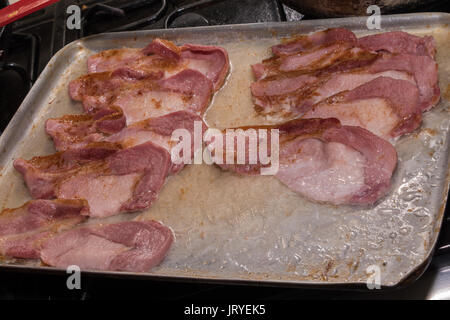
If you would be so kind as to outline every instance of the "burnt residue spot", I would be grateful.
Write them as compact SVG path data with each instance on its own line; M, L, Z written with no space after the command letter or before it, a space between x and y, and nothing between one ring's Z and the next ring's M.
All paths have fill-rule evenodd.
M450 101L450 84L448 84L445 90L442 95L445 99Z

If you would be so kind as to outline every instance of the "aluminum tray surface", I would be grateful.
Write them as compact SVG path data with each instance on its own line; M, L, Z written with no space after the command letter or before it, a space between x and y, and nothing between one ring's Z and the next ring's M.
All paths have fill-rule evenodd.
M382 16L380 32L402 30L419 35L432 35L436 39L440 86L442 94L440 104L425 114L421 129L394 142L399 158L391 192L374 207L334 206L314 203L296 194L270 176L243 177L206 164L188 166L179 174L169 178L156 203L144 212L120 215L102 220L89 219L88 224L104 223L134 219L156 219L171 227L176 235L176 240L162 264L141 276L163 278L262 282L276 284L310 285L325 284L364 284L369 274L367 268L372 265L379 267L382 286L395 286L425 265L431 254L441 226L448 189L448 165L450 78L450 15L437 13ZM285 37L332 27L347 27L360 36L373 32L366 29L366 17L280 23L270 23L115 33L97 35L72 42L53 57L28 95L0 139L0 204L2 208L19 206L30 198L22 179L12 166L12 159L54 153L54 148L44 129L45 119L82 112L81 104L70 100L67 89L69 81L87 72L86 61L89 55L105 49L125 47L143 47L156 36L174 41L178 44L191 43L222 46L229 51L232 68L225 85L216 95L205 116L208 125L220 128L263 123L252 107L249 85L253 81L250 65L270 56L269 47ZM2 265L6 267L49 270L37 261L2 260ZM132 273L112 273L105 274L136 275Z

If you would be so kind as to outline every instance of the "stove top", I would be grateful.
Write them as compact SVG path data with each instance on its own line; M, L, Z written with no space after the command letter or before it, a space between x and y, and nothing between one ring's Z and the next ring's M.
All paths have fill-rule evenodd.
M2 31L0 41L0 87L9 89L0 91L0 134L4 129L36 79L53 55L68 43L85 36L105 32L152 29L275 21L295 21L318 18L304 15L278 0L123 0L95 1L91 0L63 0L38 11L9 25ZM205 299L215 298L254 299L298 299L325 298L329 299L390 298L450 298L450 221L447 213L435 256L425 274L416 282L406 289L389 292L357 292L312 290L288 288L260 287L191 283L167 282L143 280L125 280L84 276L81 290L67 290L66 284L67 276L59 274L28 274L4 272L0 273L0 299L92 299L109 297L120 298ZM70 30L65 26L68 16L67 7L75 4L81 8L81 29ZM428 11L439 11L450 12L450 2L439 6L425 8ZM0 7L5 5L4 0L0 0Z

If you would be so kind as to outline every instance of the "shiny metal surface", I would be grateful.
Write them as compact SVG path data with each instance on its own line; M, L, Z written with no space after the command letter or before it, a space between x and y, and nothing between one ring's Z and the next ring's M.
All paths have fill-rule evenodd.
M269 179L241 179L222 173L216 168L191 166L167 184L157 204L143 215L160 220L175 229L177 240L164 262L149 273L91 272L116 276L123 276L212 281L228 281L249 283L262 282L277 285L311 286L324 285L366 286L367 267L377 265L382 271L381 283L385 286L395 286L405 281L415 281L428 264L440 229L448 190L448 167L450 122L449 97L444 95L438 106L424 115L424 122L420 130L395 142L399 157L399 164L395 174L391 193L374 207L366 208L345 206L337 207L313 203L284 189ZM12 169L12 159L19 157L29 158L35 155L53 153L53 147L44 131L44 122L48 118L80 110L79 105L70 100L67 94L67 83L85 71L86 58L94 52L123 46L142 47L153 37L161 37L180 43L191 42L223 46L229 50L233 72L231 77L250 65L242 65L242 49L251 51L258 46L259 54L266 53L267 47L285 37L331 27L347 27L360 34L367 34L366 17L305 21L291 23L269 23L114 33L91 36L71 43L56 54L45 69L0 139L1 155L0 202L4 208L18 206L29 198L20 176ZM383 16L381 31L403 30L419 34L432 34L437 38L441 88L445 91L450 82L450 50L448 41L450 14L425 14ZM212 181L210 177L220 175L219 183L207 185L198 184L191 190L199 200L206 194L216 194L215 200L208 202L200 208L178 200L176 205L169 201L177 196L169 190L184 188L183 179ZM22 261L4 261L2 267L51 272L56 269L44 267L36 262L24 266ZM135 218L137 214L127 214L106 221ZM255 56L253 62L260 61L260 56Z

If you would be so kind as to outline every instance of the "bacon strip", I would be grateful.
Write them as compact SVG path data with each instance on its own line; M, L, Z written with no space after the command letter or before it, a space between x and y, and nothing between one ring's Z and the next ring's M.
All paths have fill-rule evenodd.
M0 214L0 254L9 257L35 259L39 258L40 250L45 242L60 232L69 228L85 220L86 215L90 211L86 201L82 200L67 200L37 200L29 201L19 208L3 210Z
M106 50L91 56L88 60L88 69L90 73L110 72L120 68L126 68L139 71L152 72L163 72L166 77L177 73L186 69L192 69L200 72L210 80L213 84L214 90L218 90L222 85L229 70L229 60L227 52L223 49L219 47L188 44L178 47L169 41L156 38L148 46L142 49L134 49L130 48Z
M303 116L303 118L336 118L340 120L343 125L359 126L366 129L379 136L387 139L414 131L421 124L422 114L419 99L419 89L413 84L404 80L398 80L388 77L380 77L359 86L352 90L339 93L315 105L307 112Z
M82 270L99 270L145 272L157 265L162 261L170 248L174 238L170 229L158 222L152 221L130 221L102 226L79 228L63 233L47 242L41 252L40 257L45 264L61 268L66 268L71 265L77 265Z
M327 119L297 119L278 125L269 126L234 128L243 130L241 134L245 134L245 130L252 129L256 130L261 129L272 130L276 128L279 132L279 168L275 176L292 190L312 200L336 204L372 204L385 195L390 188L392 175L397 163L397 155L393 146L388 142L376 136L363 128L351 126L342 126L337 119L329 118ZM246 164L226 164L226 136L224 136L223 147L223 161L218 165L222 168L242 174L253 175L260 174L263 167L267 168L274 165L273 161L269 164L262 164L259 157L256 164L251 164L249 160L249 142L246 143ZM274 146L269 146L270 154L274 152Z
M420 125L423 111L427 111L439 102L440 94L438 82L437 64L433 59L435 55L435 43L433 37L418 37L402 32L392 32L369 36L357 39L341 29L330 29L294 39L285 44L275 46L274 57L252 66L257 81L250 86L257 111L272 120L283 121L303 116L308 117L323 117L327 116L338 117L343 123L361 125L384 137L398 136L412 131ZM354 90L359 87L367 88L380 85L380 81L386 83L389 97L379 90L369 98L362 96L354 96L343 99L341 92L351 91L355 94L360 94L362 90ZM412 95L410 100L403 100L403 105L399 106L398 100L388 87L389 83L400 83ZM388 122L385 128L369 126L367 121L383 115ZM348 108L334 108L337 100L347 103ZM411 86L415 85L419 93L419 107L415 100L416 94ZM356 100L360 102L361 108L358 109ZM368 110L373 114L367 115ZM375 80L379 78L386 80ZM385 79L390 78L391 82Z
M139 210L149 207L157 197L169 172L171 166L169 153L164 149L150 142L146 142L131 148L123 149L118 145L106 143L99 143L95 145L89 145L85 148L71 150L44 157L37 157L28 161L21 159L14 160L14 166L23 176L32 196L36 198L86 199L89 204L91 217L104 217L114 215L119 213Z

